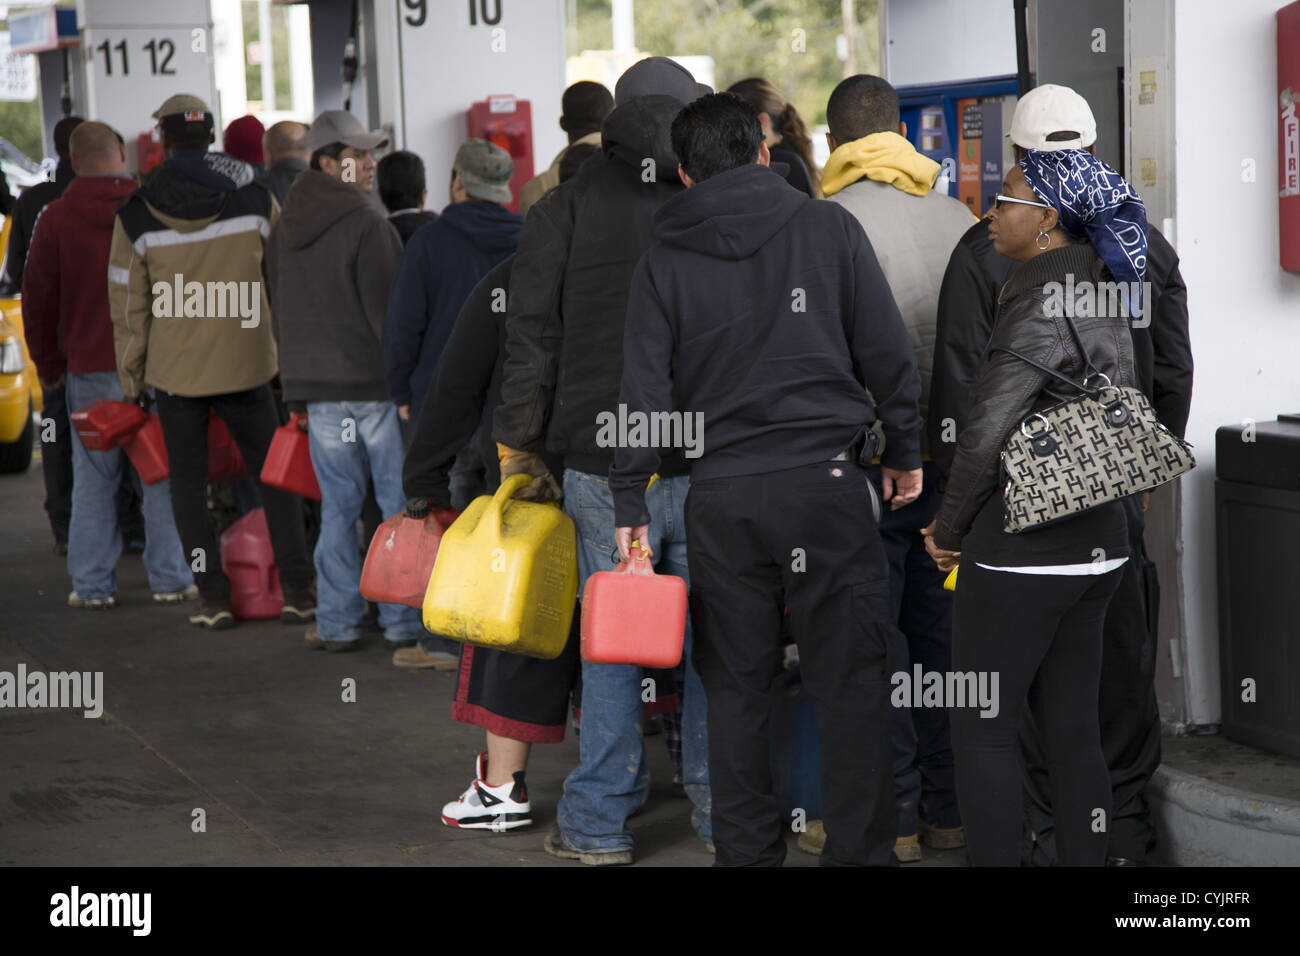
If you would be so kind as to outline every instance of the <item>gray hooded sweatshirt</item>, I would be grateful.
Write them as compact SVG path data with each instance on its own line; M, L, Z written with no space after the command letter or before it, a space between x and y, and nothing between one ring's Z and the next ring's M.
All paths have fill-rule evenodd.
M295 180L269 242L267 255L274 329L279 349L279 364L284 400L297 406L314 401L388 401L382 343L389 288L403 250L400 238L375 199L320 171L308 169Z

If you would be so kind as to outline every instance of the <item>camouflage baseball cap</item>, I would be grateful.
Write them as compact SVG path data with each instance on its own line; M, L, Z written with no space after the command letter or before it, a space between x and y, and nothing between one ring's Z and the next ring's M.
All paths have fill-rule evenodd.
M508 152L484 139L470 139L463 143L458 150L452 168L460 173L462 185L467 193L474 198L509 204L513 198L509 185L514 170L512 158Z

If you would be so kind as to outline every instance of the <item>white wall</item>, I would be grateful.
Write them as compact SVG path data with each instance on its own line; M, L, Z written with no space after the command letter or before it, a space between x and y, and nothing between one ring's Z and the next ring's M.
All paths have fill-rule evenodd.
M1220 721L1214 503L1214 429L1249 418L1264 421L1300 408L1300 276L1282 271L1278 263L1278 211L1276 49L1275 14L1282 0L1234 0L1229 9L1218 0L1180 0L1174 5L1177 246L1187 287L1197 377L1187 438L1194 444L1199 467L1183 479L1185 556L1183 570L1187 604L1186 668L1188 719L1195 724ZM1256 182L1243 181L1243 161L1257 164ZM1295 561L1293 555L1276 555L1278 561Z
M447 183L456 149L467 136L466 113L473 102L486 100L490 94L508 94L531 101L535 173L545 169L568 140L558 126L565 76L566 54L564 0L529 0L528 4L489 0L486 6L490 14L502 10L498 24L470 23L466 3L447 0L429 0L424 24L411 24L417 17L408 7L386 0L377 0L374 6L380 110L379 122L394 131L394 145L417 152L426 163L431 207L438 209L445 204Z
M1016 73L1014 8L1011 0L888 0L881 4L881 58L884 75L894 86L976 79Z

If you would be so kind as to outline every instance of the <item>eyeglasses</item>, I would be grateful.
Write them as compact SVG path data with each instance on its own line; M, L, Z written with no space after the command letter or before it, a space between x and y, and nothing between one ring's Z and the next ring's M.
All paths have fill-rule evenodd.
M1020 204L1047 209L1053 208L1048 204L1034 201L1030 201L1008 196L998 193L995 197L995 208L1001 210L1004 203Z

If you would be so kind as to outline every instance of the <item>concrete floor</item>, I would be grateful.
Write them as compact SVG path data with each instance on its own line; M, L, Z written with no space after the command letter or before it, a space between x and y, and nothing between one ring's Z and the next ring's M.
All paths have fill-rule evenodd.
M535 826L506 834L452 830L439 823L439 808L469 784L483 732L449 718L454 685L452 674L398 671L378 636L356 654L330 655L305 648L302 628L262 621L214 634L189 626L184 608L153 606L139 555L125 554L118 567L118 607L110 611L71 610L64 605L70 586L63 560L52 553L39 462L25 475L0 477L0 670L103 671L104 716L92 721L71 710L0 710L0 853L2 865L565 865L542 850L565 774L577 763L576 740L536 748L528 776ZM671 767L661 736L646 741L655 784L646 809L629 823L637 837L637 864L652 866L708 866L713 861L689 826L688 802L671 794ZM963 866L965 851L927 852L921 865ZM797 850L790 835L787 865L815 865L817 859ZM356 703L342 703L343 679L356 679ZM192 831L195 809L205 811L206 832Z

